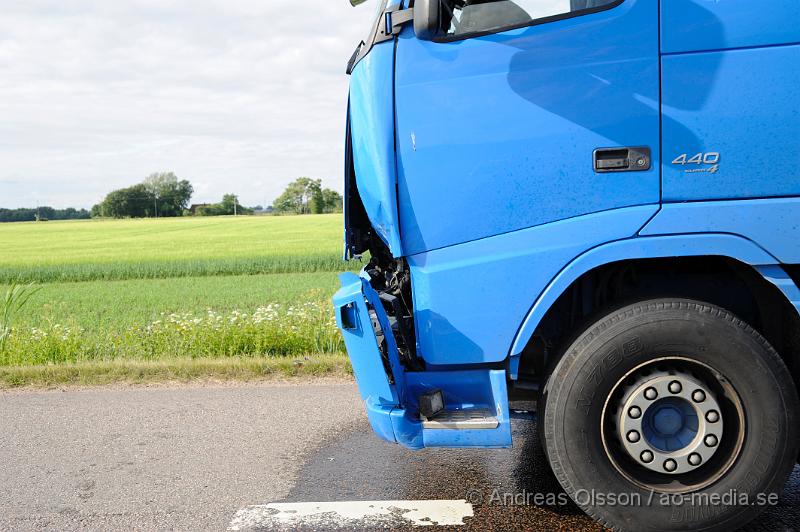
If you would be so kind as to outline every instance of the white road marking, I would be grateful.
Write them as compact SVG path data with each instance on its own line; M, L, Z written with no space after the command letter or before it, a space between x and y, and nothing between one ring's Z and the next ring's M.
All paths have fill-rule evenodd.
M409 500L405 501L345 501L289 503L276 503L248 506L239 510L230 523L228 530L235 531L252 529L273 530L283 530L303 526L311 528L327 529L348 528L369 525L373 527L377 525L388 526L424 526L439 525L456 526L464 524L464 518L473 516L473 506L465 500Z

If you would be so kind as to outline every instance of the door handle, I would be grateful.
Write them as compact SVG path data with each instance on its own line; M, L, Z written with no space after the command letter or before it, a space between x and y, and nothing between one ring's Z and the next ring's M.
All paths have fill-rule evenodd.
M616 172L645 171L650 169L651 165L651 150L647 147L620 147L616 148L606 148L596 149L593 154L594 171L599 173Z

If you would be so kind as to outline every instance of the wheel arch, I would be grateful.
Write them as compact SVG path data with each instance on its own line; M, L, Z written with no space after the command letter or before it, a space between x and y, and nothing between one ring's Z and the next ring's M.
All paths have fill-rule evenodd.
M722 233L697 234L639 237L608 243L589 250L572 260L546 286L528 312L515 337L509 355L509 375L512 380L518 380L523 354L531 344L537 331L545 318L559 300L578 282L599 269L614 265L622 265L636 261L678 261L685 259L727 261L739 269L746 283L757 285L767 283L782 300L782 304L793 310L792 325L795 329L792 334L794 343L790 353L782 353L783 358L792 357L797 358L797 364L786 364L800 368L800 290L797 285L780 265L778 260L753 241L738 235ZM797 380L799 371L793 371Z

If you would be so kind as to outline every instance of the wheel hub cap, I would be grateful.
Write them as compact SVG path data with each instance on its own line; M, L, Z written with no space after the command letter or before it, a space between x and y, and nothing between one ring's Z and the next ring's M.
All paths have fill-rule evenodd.
M669 371L640 377L625 396L618 414L619 437L628 455L639 464L653 471L666 474L676 475L692 471L700 467L712 457L718 448L723 434L723 424L720 407L714 395L702 382L690 375L681 372Z
M674 435L685 425L685 421L682 412L677 408L670 406L662 406L652 409L656 411L652 414L652 423L654 430L666 437Z

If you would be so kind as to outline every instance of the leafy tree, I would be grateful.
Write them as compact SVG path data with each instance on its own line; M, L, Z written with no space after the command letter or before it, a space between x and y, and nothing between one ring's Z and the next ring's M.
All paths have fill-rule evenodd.
M322 189L322 195L324 203L324 212L329 213L342 212L343 208L343 198L339 193L331 189Z
M131 187L120 189L113 191L107 195L103 203L103 211L106 216L117 218L131 217L135 218L139 217L150 217L155 215L155 197L149 192L145 184L141 183Z
M317 180L309 186L311 196L310 205L310 212L313 214L322 214L325 210L325 201L323 191L321 187L321 181Z
M311 212L311 200L315 191L321 187L321 180L316 180L306 177L300 177L288 185L284 192L274 201L273 208L278 212L285 213L306 214Z
M238 197L233 194L224 194L222 200L219 204L224 214L232 215L237 213L241 207L238 201Z
M273 208L277 213L317 214L342 211L342 197L338 192L322 187L320 179L313 179L306 177L302 177L289 184L282 194L273 202Z
M93 208L93 215L106 216L118 218L129 217L152 217L156 216L169 217L182 216L184 211L187 207L193 193L193 186L186 180L180 180L171 172L150 174L142 183L129 187L112 191L97 208Z
M187 207L193 193L193 188L187 180L178 180L177 176L172 172L162 172L158 173L154 173L147 177L143 183L148 193L154 199L154 209L157 216L180 216Z

